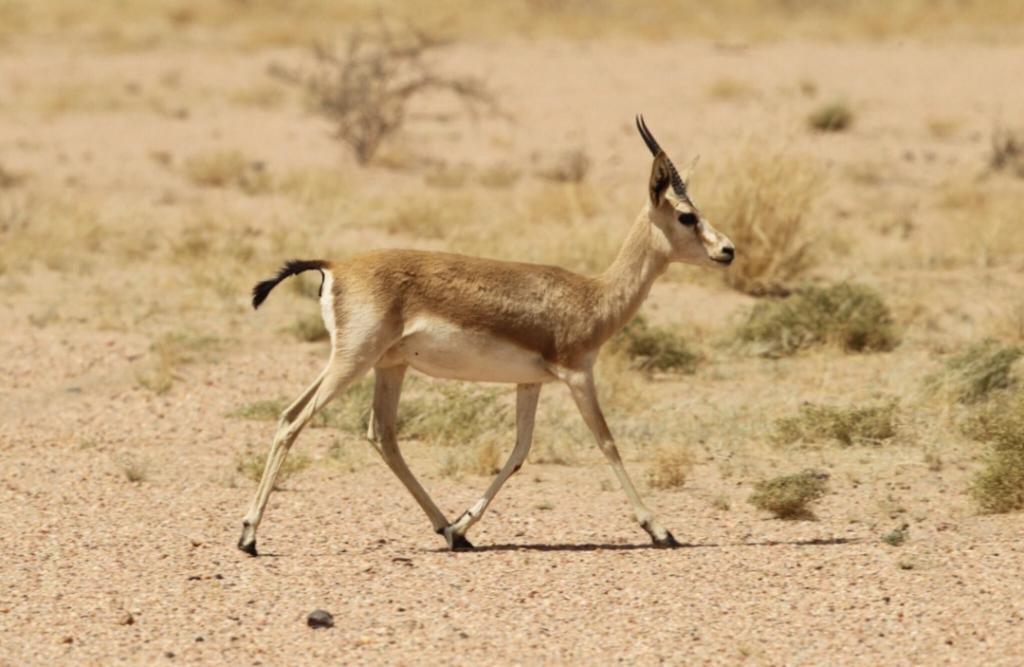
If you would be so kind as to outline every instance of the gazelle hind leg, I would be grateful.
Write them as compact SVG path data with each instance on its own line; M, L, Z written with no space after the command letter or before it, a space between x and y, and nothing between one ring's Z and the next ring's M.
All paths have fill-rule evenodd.
M654 515L646 506L641 499L625 469L613 438L602 413L598 400L592 374L590 371L572 376L566 380L578 408L626 494L633 508L637 520L657 546L672 547L680 546L672 534L662 527Z
M519 384L517 388L516 423L516 440L514 448L509 458L483 495L474 505L469 508L451 525L445 528L444 533L447 541L452 548L459 544L470 546L465 537L466 532L480 519L503 485L522 465L531 447L537 406L542 384Z
M243 520L243 530L237 546L253 556L257 555L256 546L256 530L262 518L277 477L291 446L300 432L313 416L339 392L366 373L372 362L340 361L335 355L320 376L298 399L282 412L262 476L255 495Z
M379 441L381 454L385 462L411 494L426 514L436 532L442 533L448 524L447 519L409 469L400 451L397 440L397 411L402 385L407 368L405 365L387 368L375 368L375 387L371 419L374 425L371 429Z

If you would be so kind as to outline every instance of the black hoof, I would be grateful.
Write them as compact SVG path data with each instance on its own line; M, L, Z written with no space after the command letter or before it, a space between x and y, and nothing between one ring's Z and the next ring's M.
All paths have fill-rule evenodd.
M246 543L240 540L237 545L238 548L243 551L254 557L258 555L255 540L250 542Z
M666 531L665 537L661 539L652 539L655 546L665 548L677 548L682 546L674 537L670 532Z
M450 549L453 551L468 551L474 548L465 536L461 535L453 535L449 544Z

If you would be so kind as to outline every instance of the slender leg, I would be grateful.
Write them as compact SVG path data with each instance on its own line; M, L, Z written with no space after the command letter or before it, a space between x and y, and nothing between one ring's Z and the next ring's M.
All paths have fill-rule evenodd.
M254 498L243 520L243 528L238 547L253 556L257 555L256 544L256 530L262 518L277 476L291 446L300 432L313 416L339 392L365 373L372 362L359 362L352 360L341 362L335 355L320 376L297 400L284 410L281 415L266 464Z
M565 379L584 420L592 432L600 449L607 459L626 494L632 506L637 519L656 545L670 547L680 546L672 534L662 527L653 514L642 502L624 467L610 431L600 408L591 370Z
M448 524L447 520L408 467L399 449L397 439L397 410L402 385L406 370L405 366L388 368L375 368L375 388L371 418L375 425L374 431L380 442L380 451L386 463L408 490L427 515L436 532L442 533Z
M460 543L472 547L464 537L469 528L479 520L500 489L510 476L519 470L529 451L532 441L534 422L542 384L520 384L517 388L516 427L517 431L515 447L504 466L480 499L468 509L451 525L444 529L444 535L452 549Z

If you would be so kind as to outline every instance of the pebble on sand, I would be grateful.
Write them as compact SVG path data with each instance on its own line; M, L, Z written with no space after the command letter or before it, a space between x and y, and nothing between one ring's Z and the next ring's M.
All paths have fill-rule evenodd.
M328 628L333 627L334 623L332 614L324 610L318 609L310 613L307 617L307 624L313 628Z

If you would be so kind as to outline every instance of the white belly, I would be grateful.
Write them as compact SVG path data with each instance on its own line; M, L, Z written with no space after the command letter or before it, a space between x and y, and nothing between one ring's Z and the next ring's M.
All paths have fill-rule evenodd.
M444 320L433 318L418 318L407 325L403 337L385 356L387 363L405 363L428 375L439 378L486 382L517 383L541 383L557 379L547 371L541 355L486 333L463 329Z

